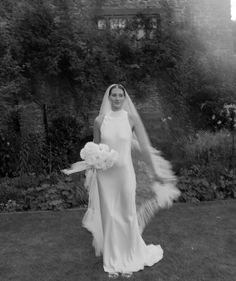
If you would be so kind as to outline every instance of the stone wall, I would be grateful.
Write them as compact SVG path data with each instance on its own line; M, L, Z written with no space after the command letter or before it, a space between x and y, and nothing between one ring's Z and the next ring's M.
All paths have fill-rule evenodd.
M181 23L191 22L199 31L207 47L214 51L219 49L226 52L233 51L231 24L231 5L230 0L165 0L175 13L175 18L176 22L183 22ZM145 14L154 13L161 13L160 8L160 2L163 0L123 0L119 1L115 0L97 0L94 6L96 15L97 12L98 14L115 15L129 14L141 12ZM164 21L167 19L163 18L161 19ZM91 0L87 2L91 2Z
M185 13L187 11L191 21L195 27L199 30L206 45L212 50L219 50L233 52L233 45L231 23L231 5L230 0L178 0L179 7L185 7Z
M230 7L230 0L166 0L172 7L175 13L176 22L191 22L199 31L207 47L214 51L231 52L233 43L231 32L231 27L230 20L231 16ZM160 6L160 0L71 0L52 0L47 2L54 6L58 13L58 20L69 20L71 16L79 18L82 13L86 13L91 17L104 13L109 15L120 13L126 15L141 12L145 14L152 13L161 13ZM163 114L159 100L158 94L153 93L147 100L135 104L144 118L145 125L147 125L148 131L152 134L154 138L158 131L162 130L160 118L166 114ZM42 132L44 131L42 111L35 105L31 105L22 111L21 116L22 120L21 126L23 131ZM92 133L93 118L97 115L101 100L99 100L93 108L90 115L90 131ZM98 89L101 93L100 98L104 89ZM49 120L53 117L49 114ZM64 105L69 108L68 104ZM166 20L162 18L162 21Z
M188 24L190 23L198 30L199 34L205 45L211 52L220 54L224 53L231 54L233 50L233 44L231 26L231 13L230 0L166 0L169 6L173 9L176 23ZM95 6L89 5L94 8L94 15L119 16L129 17L140 12L144 14L160 14L162 23L166 20L161 13L161 0L100 0L93 2ZM144 118L146 124L150 134L155 134L162 127L160 122L161 116L165 116L162 111L159 100L158 95L153 94L148 100L136 105ZM97 112L96 110L91 113L91 124L92 126L92 121Z
M161 10L161 4L166 3L173 9L176 23L182 23L182 25L190 23L198 30L199 34L205 45L209 50L218 54L225 53L229 54L233 52L233 41L231 23L231 0L118 0L51 0L52 3L62 19L70 17L79 18L81 14L85 15L86 14L88 18L105 15L108 16L121 16L128 17L138 13L149 14L158 14L163 25L167 19Z

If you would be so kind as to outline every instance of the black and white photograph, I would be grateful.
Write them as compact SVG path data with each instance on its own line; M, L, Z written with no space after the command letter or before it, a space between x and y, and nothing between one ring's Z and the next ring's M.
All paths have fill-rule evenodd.
M0 281L104 281L108 280L159 281L236 281L236 0L0 0Z

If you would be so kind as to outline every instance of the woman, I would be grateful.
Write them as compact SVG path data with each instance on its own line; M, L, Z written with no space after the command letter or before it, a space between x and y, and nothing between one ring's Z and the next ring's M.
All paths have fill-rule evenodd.
M146 245L141 235L140 222L137 215L135 199L136 187L136 179L131 154L131 147L134 142L138 146L142 156L152 173L153 181L163 184L165 180L158 175L153 156L150 150L150 144L146 132L134 106L123 86L118 84L114 84L109 87L106 92L104 97L99 116L94 120L94 142L107 144L111 148L115 150L119 153L119 159L112 167L104 171L100 170L94 171L95 174L87 174L87 185L89 188L89 207L83 219L83 226L93 233L93 243L97 256L103 254L103 267L105 272L107 272L109 277L116 278L121 273L123 277L131 277L132 273L141 270L146 266L151 266L163 258L163 251L160 245ZM173 193L176 199L179 194L176 188Z

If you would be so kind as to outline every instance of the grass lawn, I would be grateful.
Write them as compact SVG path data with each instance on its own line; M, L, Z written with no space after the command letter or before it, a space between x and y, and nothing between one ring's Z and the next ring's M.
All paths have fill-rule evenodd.
M171 209L160 211L144 231L143 236L146 243L160 244L164 250L164 258L158 263L151 267L145 267L143 271L136 272L133 277L127 280L148 281L236 281L236 200L206 202L196 205L188 203L176 203ZM101 257L95 257L91 243L92 238L89 232L80 225L85 210L76 209L67 211L49 212L0 213L0 281L69 281L110 280L103 270ZM115 280L126 280L121 277Z

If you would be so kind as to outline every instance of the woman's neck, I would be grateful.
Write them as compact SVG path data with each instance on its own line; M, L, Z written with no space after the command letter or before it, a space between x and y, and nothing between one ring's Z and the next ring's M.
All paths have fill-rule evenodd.
M122 108L111 108L111 111L115 112L119 112L122 111Z
M122 116L123 112L123 109L121 108L119 109L114 109L116 110L112 109L111 108L110 115L110 116L117 117Z

